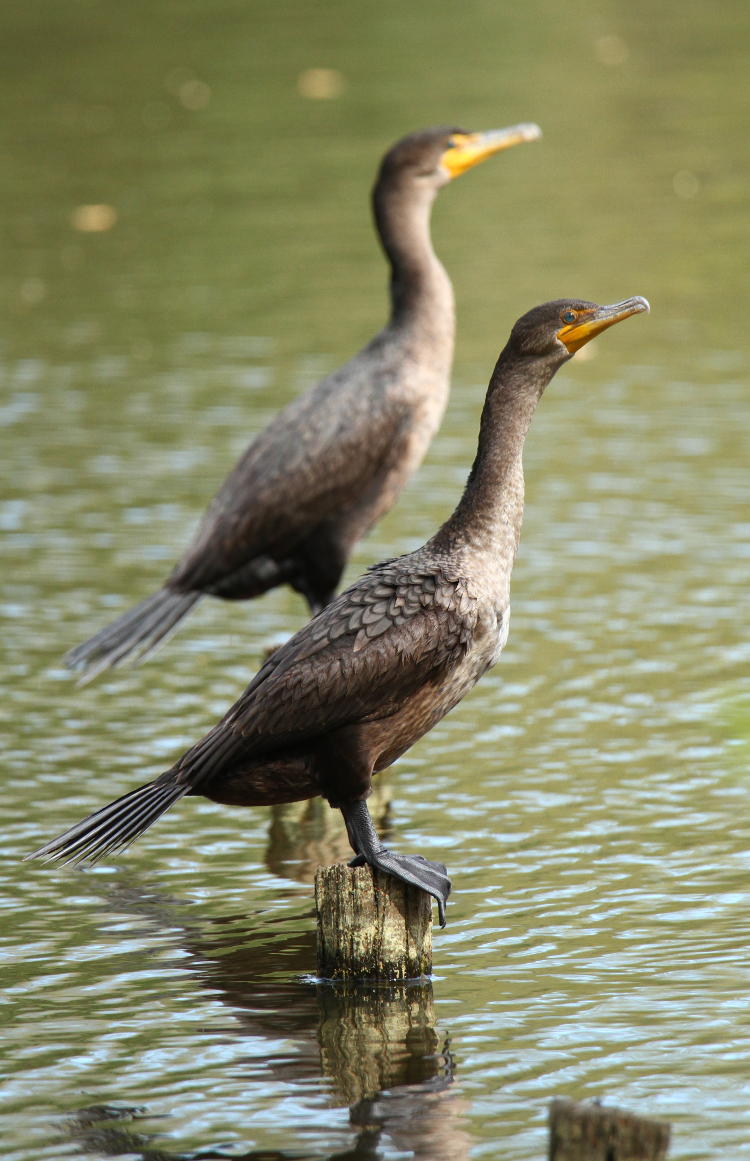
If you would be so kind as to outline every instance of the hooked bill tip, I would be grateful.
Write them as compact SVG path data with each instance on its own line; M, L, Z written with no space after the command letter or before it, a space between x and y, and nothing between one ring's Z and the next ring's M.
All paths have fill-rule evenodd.
M539 125L535 123L523 123L517 126L517 131L522 138L527 141L535 140L542 137L542 131Z

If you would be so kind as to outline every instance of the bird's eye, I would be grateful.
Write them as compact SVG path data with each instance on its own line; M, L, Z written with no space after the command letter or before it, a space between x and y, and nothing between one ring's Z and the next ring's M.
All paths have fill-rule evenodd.
M453 139L449 139L445 147L447 149L456 148L457 144Z
M567 310L562 313L561 318L564 323L569 324L575 322L576 316L575 312L571 310Z

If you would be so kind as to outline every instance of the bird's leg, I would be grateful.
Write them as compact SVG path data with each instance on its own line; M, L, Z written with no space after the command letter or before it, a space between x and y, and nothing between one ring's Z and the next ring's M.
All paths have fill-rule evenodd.
M350 843L357 856L348 865L357 866L366 863L384 872L422 889L437 900L440 927L445 927L445 907L451 886L444 864L430 861L419 855L400 855L388 850L382 843L375 830L366 802L360 800L340 806L346 825Z

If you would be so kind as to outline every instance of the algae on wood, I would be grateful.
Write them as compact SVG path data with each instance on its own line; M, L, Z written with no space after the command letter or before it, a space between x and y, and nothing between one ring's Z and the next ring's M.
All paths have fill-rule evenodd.
M365 866L352 868L343 863L317 869L315 888L318 930L318 974L324 978L359 978L379 980L415 979L432 971L432 898L423 891Z

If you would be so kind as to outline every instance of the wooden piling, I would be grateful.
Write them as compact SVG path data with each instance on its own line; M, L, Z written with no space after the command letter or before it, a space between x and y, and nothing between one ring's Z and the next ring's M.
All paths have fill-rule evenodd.
M432 969L432 899L426 892L366 866L353 868L340 863L318 868L315 879L318 938L318 974L325 979L364 979L394 981L428 976Z
M670 1124L638 1116L616 1107L607 1107L594 1103L579 1103L565 1099L557 1099L551 1102L549 1114L549 1161L662 1161L666 1157L670 1136Z

